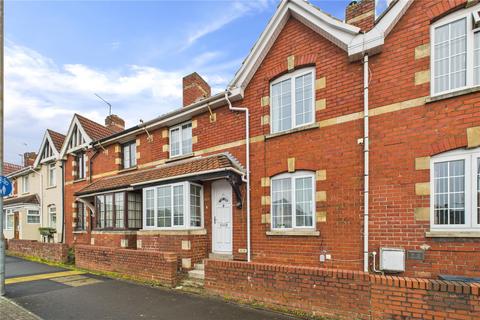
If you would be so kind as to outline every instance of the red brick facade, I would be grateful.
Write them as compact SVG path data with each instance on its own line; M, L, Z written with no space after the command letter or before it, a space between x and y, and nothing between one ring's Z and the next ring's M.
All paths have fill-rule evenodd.
M358 61L351 62L345 51L295 18L290 17L245 89L243 99L234 103L234 107L248 107L250 112L251 212L251 254L253 262L272 263L361 271L363 263L363 147L359 139L363 138L363 64ZM416 169L416 159L467 146L467 128L480 126L480 94L476 91L447 99L430 102L430 78L416 81L418 74L430 70L430 54L416 55L417 48L430 44L430 26L433 21L465 5L466 1L423 0L414 2L386 38L381 52L370 57L370 209L369 238L370 252L389 247L417 250L427 246L424 260L407 260L404 276L436 278L439 274L480 276L480 238L452 237L434 238L427 236L431 221L416 218L416 209L430 207L430 196L416 194L416 184L430 182L430 169ZM88 172L86 181L73 182L73 157L69 155L66 162L66 237L69 244L92 244L119 248L123 239L128 239L128 247L151 251L174 252L181 259L191 259L192 264L205 259L212 250L212 219L210 181L204 182L204 234L158 232L92 233L90 224L85 232L72 232L75 194L90 182L105 176L124 174L118 161L121 157L119 144L115 142L88 152ZM316 202L315 234L307 236L289 234L275 235L271 234L269 197L271 191L267 179L289 171L289 159L294 159L294 171L304 170L322 174L314 186L321 196ZM282 135L270 135L270 126L265 119L271 118L269 105L263 103L265 97L270 97L270 82L291 71L314 66L316 79L324 83L315 89L315 101L321 102L315 112L315 124L307 129ZM228 151L245 166L245 114L230 111L226 105L193 116L192 136L197 138L193 144L193 154L200 157ZM139 131L130 139L137 141L137 170L168 164L168 126L159 126L147 132ZM247 260L245 185L241 186L244 208L233 208L233 259ZM332 258L321 263L320 255L328 255ZM189 242L190 249L185 249L184 241Z

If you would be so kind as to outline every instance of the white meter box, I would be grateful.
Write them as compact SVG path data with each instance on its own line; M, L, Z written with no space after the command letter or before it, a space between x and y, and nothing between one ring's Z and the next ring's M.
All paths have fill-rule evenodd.
M380 269L383 271L401 272L405 271L405 250L401 248L380 248Z

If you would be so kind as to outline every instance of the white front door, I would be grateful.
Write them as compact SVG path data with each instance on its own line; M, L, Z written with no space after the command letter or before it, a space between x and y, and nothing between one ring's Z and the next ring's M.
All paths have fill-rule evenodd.
M212 249L214 253L232 254L232 189L229 183L225 180L219 180L212 183L212 209L213 213L212 230Z

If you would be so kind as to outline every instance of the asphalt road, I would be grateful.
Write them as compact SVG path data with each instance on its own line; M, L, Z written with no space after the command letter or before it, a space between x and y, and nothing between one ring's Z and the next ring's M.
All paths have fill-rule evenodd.
M14 257L7 257L6 273L7 277L6 297L44 319L126 319L205 320L264 319L291 320L295 318L275 313L232 304L219 299L184 293L176 290L150 287L88 274L68 274L68 270L62 269L28 261ZM52 278L48 278L51 274L59 272L65 272L65 276Z

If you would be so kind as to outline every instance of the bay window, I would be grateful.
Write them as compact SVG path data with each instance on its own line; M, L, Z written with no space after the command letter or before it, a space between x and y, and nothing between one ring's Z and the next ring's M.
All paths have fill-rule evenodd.
M169 229L174 228L178 229L199 228L203 226L203 190L202 186L189 182L183 182L179 183L159 186L144 189L144 229Z
M314 102L315 98L314 83L315 75L314 68L303 69L287 74L272 82L270 87L271 97L271 132L275 133L288 130L313 123L315 121Z
M272 229L314 228L315 214L315 177L314 173L308 172L297 172L293 174L283 174L276 176L271 179L271 201Z
M479 21L475 21L475 14L479 9L478 5L470 8L457 11L441 19L433 24L431 28L432 51L431 58L432 71L431 92L432 95L447 93L475 86L480 85L480 28L475 27Z
M40 214L39 210L27 210L27 223L30 224L39 224L40 222Z
M458 150L449 152L432 157L431 164L431 230L449 230L454 229L458 231L464 230L469 232L473 229L480 229L480 149L474 150Z
M119 230L126 229L137 229L141 228L141 194L130 192L116 192L107 194L99 195L95 197L96 214L96 229L115 229Z
M188 122L172 128L170 128L170 137L169 135L170 143L170 157L174 157L191 154L192 152L192 123Z
M13 230L14 226L14 214L13 209L5 209L3 210L4 216L4 220L5 218L4 225L4 229L7 230Z

